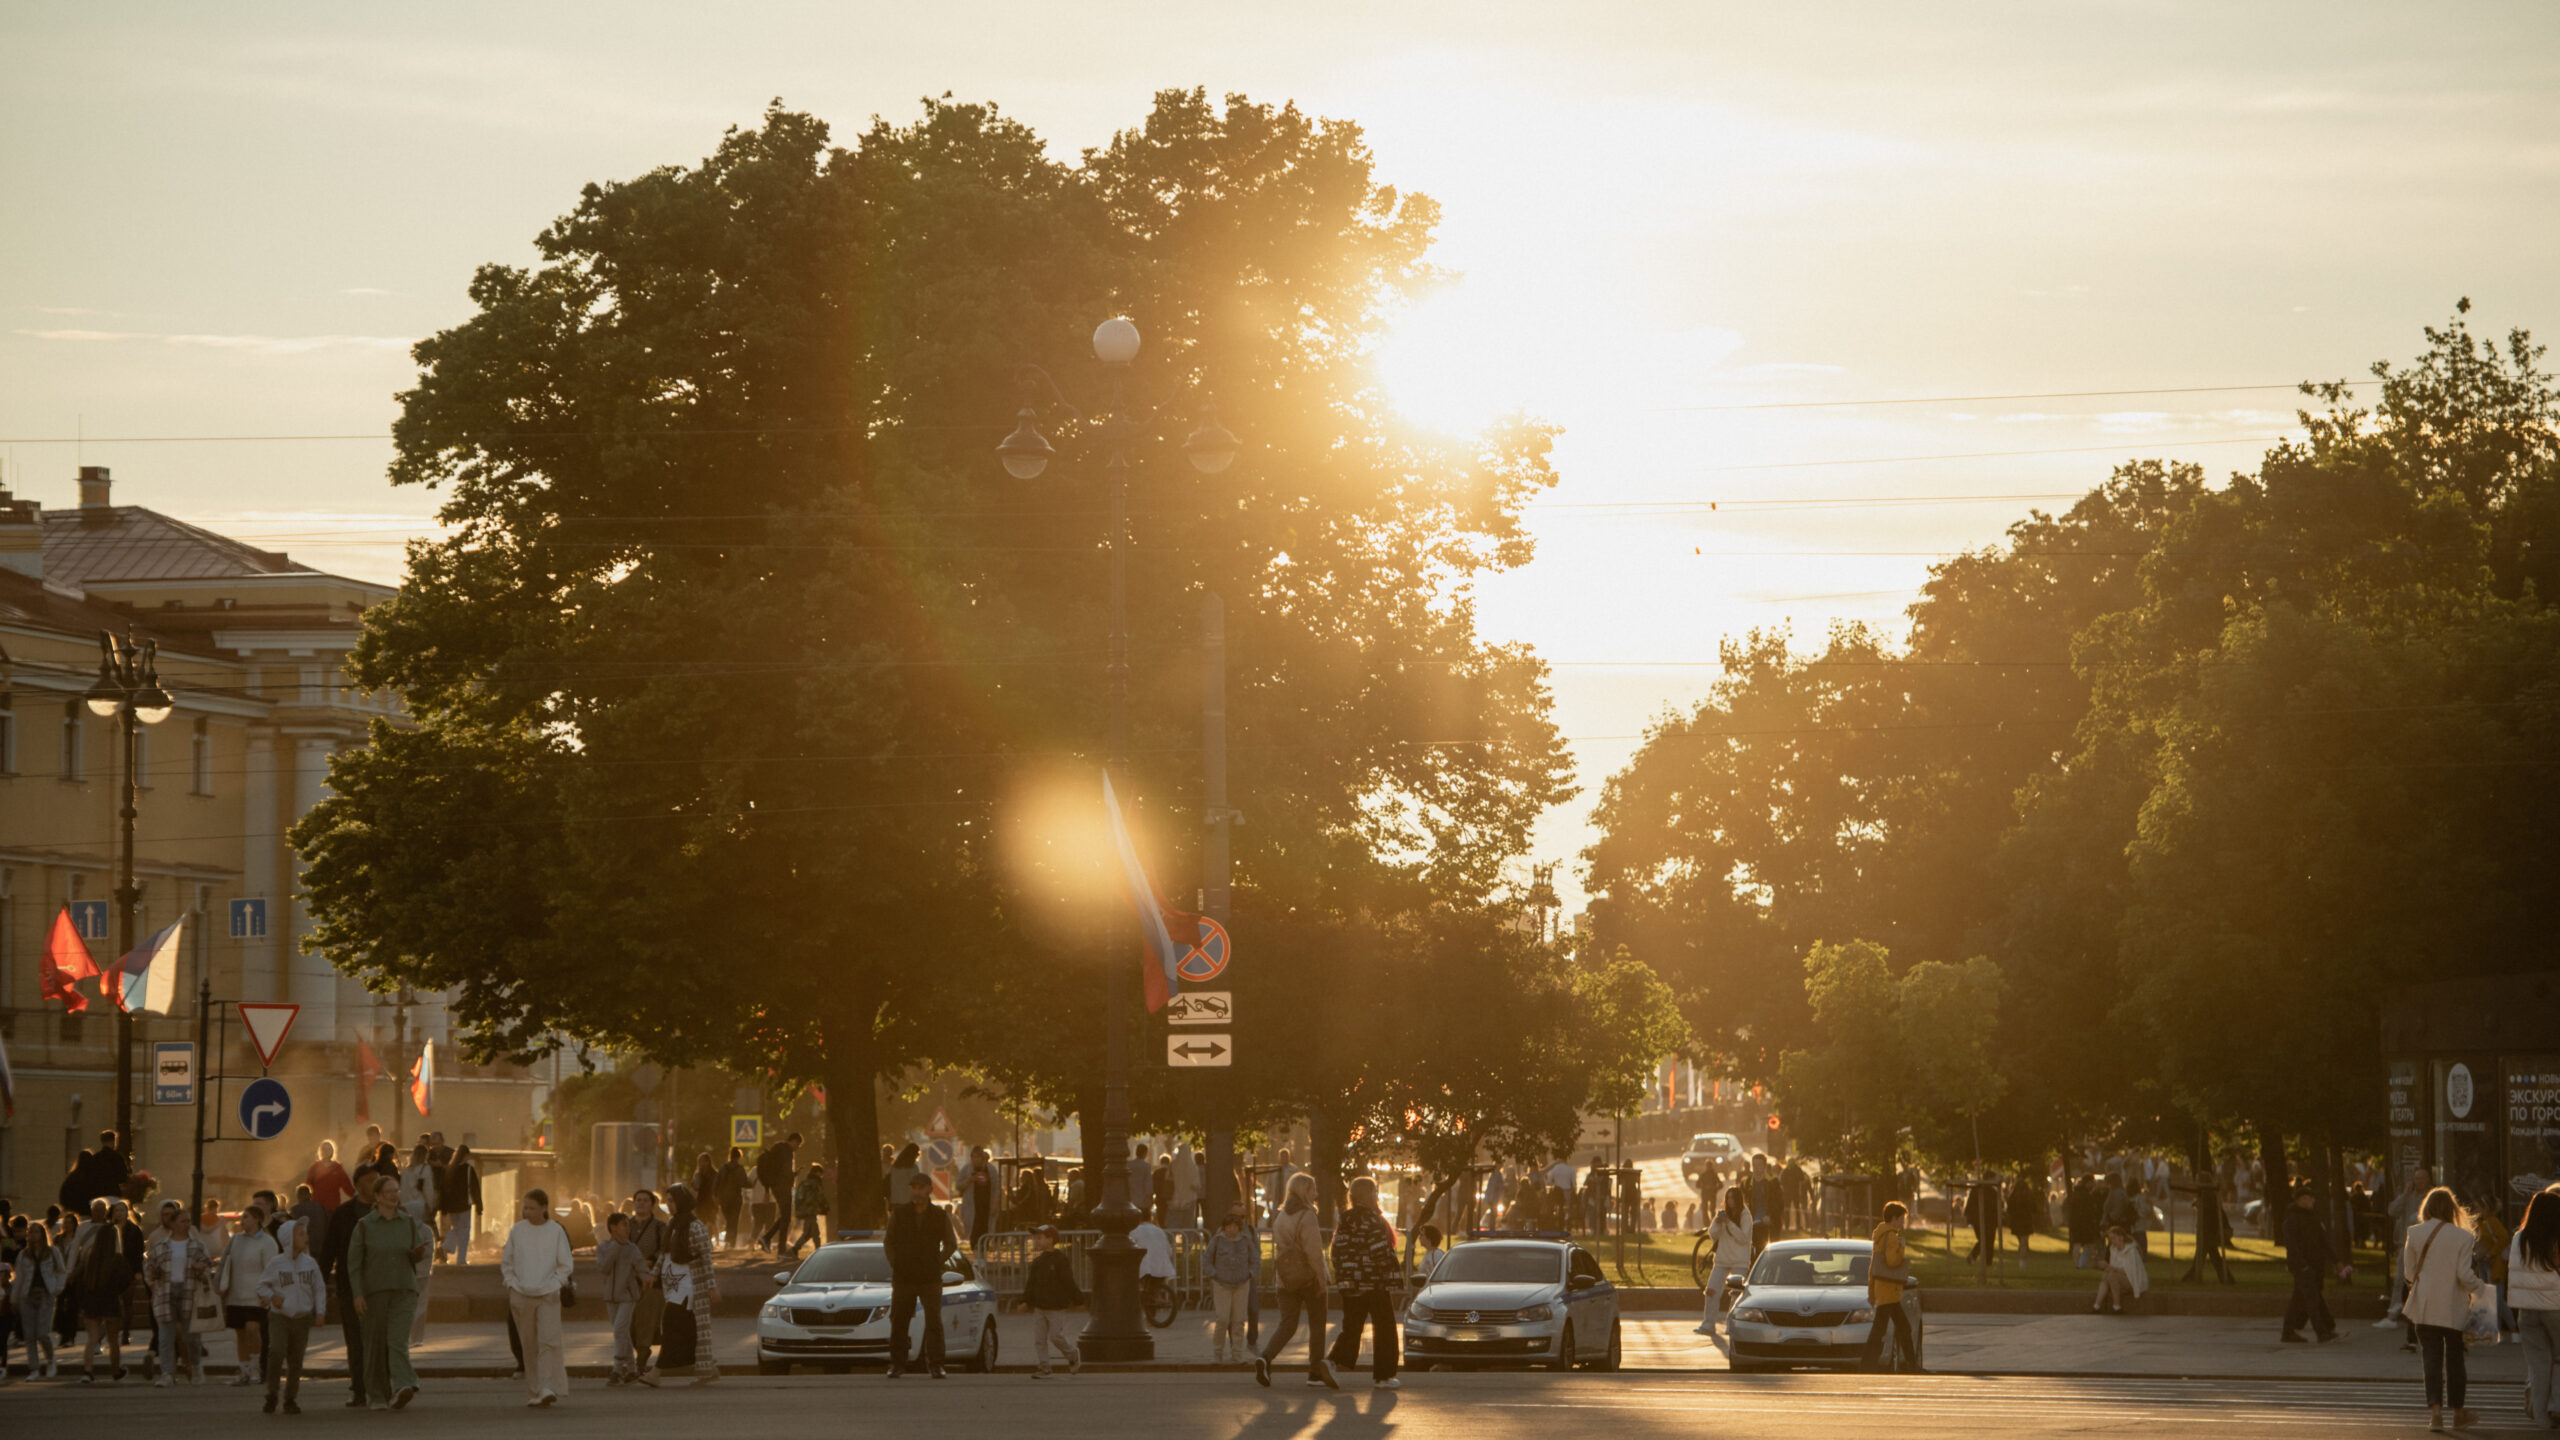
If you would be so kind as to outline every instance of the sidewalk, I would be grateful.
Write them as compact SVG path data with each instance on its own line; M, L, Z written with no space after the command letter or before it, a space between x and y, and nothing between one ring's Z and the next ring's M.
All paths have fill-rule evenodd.
M2267 1380L2418 1380L2418 1357L2399 1350L2399 1331L2349 1323L2333 1345L2283 1345L2273 1321L2212 1317L1975 1315L1930 1316L1926 1328L1926 1364L1941 1373L2211 1378ZM1624 1363L1630 1370L1719 1371L1726 1368L1721 1350L1692 1332L1696 1316L1636 1315L1622 1320ZM420 1374L427 1377L504 1376L513 1368L502 1323L431 1324L426 1344L413 1355ZM1157 1359L1150 1364L1113 1369L1213 1370L1207 1324L1187 1316L1156 1335ZM610 1327L592 1320L566 1325L566 1357L575 1377L599 1380L610 1366ZM753 1321L719 1316L713 1322L714 1353L729 1374L754 1371ZM2522 1373L2520 1346L2509 1343L2469 1353L2474 1384L2519 1384ZM1008 1314L999 1319L1000 1370L1019 1373L1032 1368L1032 1317ZM336 1327L313 1331L308 1370L343 1377L343 1355ZM228 1336L214 1338L209 1368L227 1375L231 1350ZM1304 1331L1280 1367L1304 1366ZM77 1349L64 1352L66 1375L77 1365Z

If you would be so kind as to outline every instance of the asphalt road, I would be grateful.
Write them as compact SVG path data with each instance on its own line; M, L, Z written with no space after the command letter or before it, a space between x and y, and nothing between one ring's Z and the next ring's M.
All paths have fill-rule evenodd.
M878 1376L725 1379L707 1388L608 1392L582 1381L558 1408L526 1410L520 1384L491 1380L433 1382L408 1412L374 1413L341 1409L342 1387L322 1384L301 1417L260 1415L256 1391L219 1387L16 1385L0 1390L0 1433L57 1440L97 1437L397 1433L415 1436L537 1435L607 1440L657 1436L863 1434L1039 1436L1039 1440L1129 1440L1132 1435L1178 1434L1206 1440L1497 1440L1589 1435L1769 1440L1844 1437L2072 1436L2138 1426L2145 1435L2423 1437L2426 1422L2418 1386L2405 1382L2204 1382L1996 1377L1411 1375L1400 1392L1371 1391L1364 1377L1346 1376L1342 1393L1306 1389L1302 1376L1283 1376L1267 1391L1238 1375L1134 1374L1032 1379L1019 1375L888 1382ZM2513 1386L2501 1386L2476 1433L2526 1433Z

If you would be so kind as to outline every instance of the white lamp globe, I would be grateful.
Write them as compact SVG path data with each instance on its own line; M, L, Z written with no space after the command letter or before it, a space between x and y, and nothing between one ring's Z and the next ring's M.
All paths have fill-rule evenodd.
M1125 317L1114 317L1099 324L1093 335L1093 348L1097 359L1108 365L1126 365L1134 360L1140 348L1140 335L1133 323Z

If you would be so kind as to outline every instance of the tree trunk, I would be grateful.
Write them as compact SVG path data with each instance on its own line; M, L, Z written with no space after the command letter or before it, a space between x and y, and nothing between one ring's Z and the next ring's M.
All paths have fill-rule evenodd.
M1419 1217L1404 1235L1403 1269L1406 1274L1411 1275L1418 1242L1418 1233L1439 1204L1454 1188L1459 1175L1436 1175L1434 1185L1416 1212Z
M855 1002L826 1024L822 1066L827 1092L827 1129L832 1139L837 1172L834 1198L839 1228L877 1230L886 1222L878 1157L880 1132L878 1111L879 1049L872 1027L874 1010Z
M2261 1195L2261 1229L2268 1237L2277 1233L2281 1207L2290 1202L2289 1168L2282 1133L2274 1124L2262 1118L2251 1122L2258 1141L2261 1165L2265 1172L2265 1180Z
M1329 1229L1335 1225L1341 1201L1344 1149L1340 1132L1323 1105L1310 1106L1307 1116L1310 1155L1309 1168L1316 1175L1320 1223Z

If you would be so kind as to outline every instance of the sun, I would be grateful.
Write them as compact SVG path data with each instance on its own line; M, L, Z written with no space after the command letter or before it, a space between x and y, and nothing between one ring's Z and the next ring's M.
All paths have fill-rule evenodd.
M1461 283L1435 292L1398 317L1376 357L1378 373L1399 416L1444 434L1479 434L1498 417L1520 407L1527 398L1524 377L1516 368L1518 326L1488 294Z

